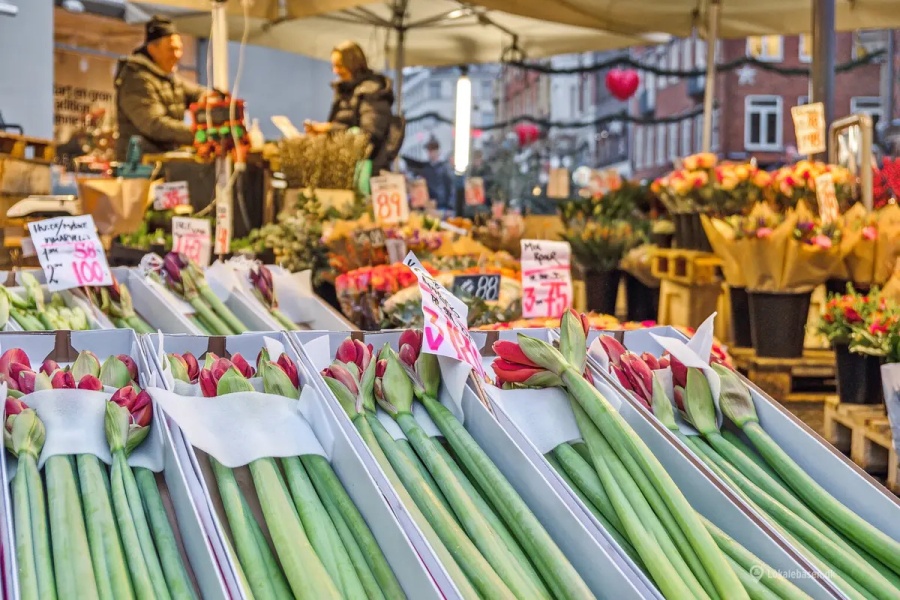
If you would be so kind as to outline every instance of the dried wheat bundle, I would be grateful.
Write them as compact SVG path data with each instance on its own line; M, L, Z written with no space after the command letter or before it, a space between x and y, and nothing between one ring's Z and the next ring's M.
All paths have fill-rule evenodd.
M367 158L370 147L367 135L345 132L337 132L329 135L305 136L293 139L286 139L281 142L281 152L282 170L288 182L288 186L293 188L334 189L354 189L356 167L359 162Z

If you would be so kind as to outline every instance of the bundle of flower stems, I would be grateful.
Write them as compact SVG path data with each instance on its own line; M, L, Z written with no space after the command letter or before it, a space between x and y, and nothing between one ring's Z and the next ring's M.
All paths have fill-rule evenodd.
M249 276L254 294L257 298L266 308L271 316L283 327L289 331L298 329L298 325L291 320L287 315L280 310L272 273L266 266L261 264L253 267L249 272Z
M737 374L722 365L713 365L721 381L719 405L726 418L743 433L749 444L733 432L719 427L709 383L701 371L688 368L670 356L675 393L675 407L699 434L684 435L674 419L674 409L662 391L654 394L651 412L725 483L771 524L822 573L826 574L848 598L896 598L900 589L900 544L857 515L833 497L805 472L760 426L750 391ZM613 365L620 365L630 380L642 380L651 385L658 385L652 369L653 361L640 360L611 338L600 338Z
M44 301L44 291L40 283L29 272L21 272L20 277L25 293L25 298L4 286L0 291L0 326L5 326L10 317L25 331L66 330L87 330L91 329L87 314L78 306L68 307L59 293L52 293L50 303Z
M241 581L256 599L385 599L406 598L404 593L375 538L326 458L316 453L302 456L256 459L248 467L265 523L259 523L251 511L249 502L233 471L209 456L231 534L231 544L238 558ZM261 377L263 392L297 400L301 394L297 365L284 353L274 362L264 348L257 358L256 369L238 353L226 358L207 353L203 367L191 353L168 355L174 378L184 382L196 384L204 397L216 397L234 393L255 391L251 378Z
M228 335L244 333L249 330L211 289L200 267L181 253L169 252L165 257L159 275L168 289L189 303L196 313L187 316L204 335Z
M372 348L357 340L346 340L339 348L334 362L323 371L323 376L430 543L464 598L538 598L594 598L593 594L513 487L452 413L438 399L442 376L436 356L422 352L422 332L410 330L401 334L399 354L387 346L374 358ZM415 400L421 403L445 439L430 438L411 411ZM394 439L376 414L376 402L400 427L406 439Z
M17 458L17 468L11 486L19 596L22 600L77 599L126 600L134 598L197 599L152 471L130 467L126 458L147 436L153 411L149 395L136 387L137 364L129 356L109 357L102 365L92 353L84 351L70 367L62 368L52 361L45 361L37 372L32 371L28 356L20 349L12 349L0 356L0 371L7 382L18 381L6 400L5 445ZM50 456L40 472L37 463L47 435L43 422L27 402L31 393L46 390L71 390L83 394L99 392L105 388L118 388L107 400L104 426L112 457L111 468L93 454Z
M134 308L130 292L126 286L113 277L112 285L107 287L85 288L85 293L94 305L98 307L118 329L132 329L138 334L154 333L156 330L137 314Z

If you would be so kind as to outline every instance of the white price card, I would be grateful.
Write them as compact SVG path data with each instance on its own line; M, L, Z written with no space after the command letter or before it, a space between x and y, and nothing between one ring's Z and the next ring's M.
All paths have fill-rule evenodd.
M421 178L417 178L410 182L409 189L410 205L411 203L412 208L426 208L430 199L429 191L425 180Z
M183 254L202 267L207 267L210 262L212 250L212 236L210 220L186 217L172 217L173 251Z
M521 244L521 259L523 298L523 318L560 318L566 310L572 306L573 296L573 289L571 277L571 249L569 243L555 241L522 239Z
M218 255L226 254L230 252L232 217L231 207L225 202L217 202L216 209L216 219L215 242L214 253Z
M836 221L840 212L833 177L831 173L825 173L815 178L816 194L820 217L823 222L828 223Z
M477 177L473 177L465 179L465 201L467 206L480 206L485 204L485 191L483 178Z
M555 199L565 199L569 197L570 193L570 178L568 168L550 168L549 180L547 186L547 197Z
M112 278L104 250L91 215L83 215L68 217L59 217L28 223L29 231L50 291L56 291L87 286L108 286L112 284Z
M811 155L826 152L826 140L825 135L826 127L823 102L815 103L792 107L791 112L794 124L797 143L797 150L800 155Z
M404 264L410 268L417 277L422 298L422 307L424 319L424 330L423 351L433 354L449 357L467 363L482 379L486 378L478 348L470 334L467 323L468 307L433 278L421 264L411 251L404 260Z
M406 222L409 217L409 202L407 193L405 177L401 174L387 173L382 176L371 178L370 183L375 220L376 224L397 224Z
M169 210L181 205L190 205L190 199L188 183L184 181L171 182L161 183L155 186L153 192L154 198L154 202L153 206L154 210Z

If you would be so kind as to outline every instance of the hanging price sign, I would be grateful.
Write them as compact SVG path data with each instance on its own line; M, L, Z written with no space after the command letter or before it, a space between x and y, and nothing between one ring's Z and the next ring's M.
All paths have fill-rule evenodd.
M459 275L454 277L452 289L454 296L466 295L486 301L493 302L499 300L501 277L499 274L478 274L476 275Z
M93 219L90 215L68 217L60 217L28 223L29 231L50 291L56 291L87 286L108 286L112 284L112 278L103 246L98 237Z
M218 255L227 254L230 250L232 216L231 207L225 202L217 202L216 209L216 219L215 242L214 252Z
M815 178L816 196L821 220L826 223L834 222L839 217L839 206L836 194L833 177L831 173L825 173Z
M559 318L572 305L573 291L571 276L571 249L569 243L541 240L521 240L521 259L523 296L523 318Z
M477 177L473 177L465 179L465 197L466 205L471 206L480 206L485 204L485 191L483 178Z
M190 205L190 200L188 184L186 181L177 181L158 184L154 188L154 202L153 206L154 210L169 210L181 205Z
M382 176L371 178L370 183L375 220L377 224L396 224L406 222L409 217L409 202L407 194L405 178L402 174L387 173Z
M826 140L825 135L826 127L823 103L818 102L805 105L792 107L791 112L794 124L797 143L797 152L802 155L811 155L826 152Z
M210 220L185 217L172 217L173 251L183 254L202 267L209 266L212 251L211 230Z
M486 379L479 351L469 332L467 321L468 310L465 304L453 295L428 273L411 251L404 260L404 264L410 268L417 277L422 298L422 307L424 318L424 330L423 351L433 354L449 357L467 363L482 379Z

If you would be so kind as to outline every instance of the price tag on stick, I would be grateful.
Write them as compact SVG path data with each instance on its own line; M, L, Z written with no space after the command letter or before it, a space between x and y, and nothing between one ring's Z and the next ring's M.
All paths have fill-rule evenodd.
M87 286L108 286L112 284L112 278L103 246L98 237L93 219L90 215L68 217L60 217L32 222L27 225L50 291L56 291Z
M456 359L469 364L481 378L486 380L486 375L483 368L479 351L468 330L467 319L468 310L465 304L453 295L428 273L411 251L403 261L417 277L422 298L422 307L424 318L424 330L423 351Z
M153 206L154 210L169 210L181 205L190 205L190 198L188 184L186 181L177 181L158 184L154 189L154 202Z
M493 302L499 300L501 277L499 274L479 274L475 275L459 275L454 278L452 289L454 296L463 294L481 299L481 300Z
M523 299L523 318L559 318L572 305L573 291L571 277L571 249L569 243L543 240L523 240L521 242L522 251L521 256Z
M825 132L826 128L823 103L819 102L805 105L792 107L791 112L795 129L798 153L802 155L811 155L825 152L826 148Z
M231 207L225 202L217 202L216 209L216 231L214 252L218 255L226 254L230 252L232 215Z
M186 217L172 217L173 252L180 252L202 267L209 266L212 252L211 225L210 220Z
M834 222L838 217L840 213L833 177L831 173L825 173L815 178L816 194L819 211L821 220L826 223Z
M401 174L388 173L379 177L370 178L370 183L375 220L377 224L382 225L386 224L391 225L406 222L409 218L409 203L406 186L405 177Z

